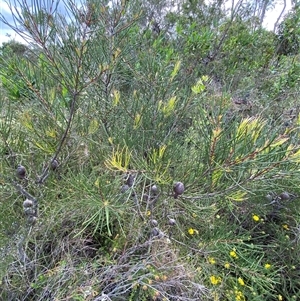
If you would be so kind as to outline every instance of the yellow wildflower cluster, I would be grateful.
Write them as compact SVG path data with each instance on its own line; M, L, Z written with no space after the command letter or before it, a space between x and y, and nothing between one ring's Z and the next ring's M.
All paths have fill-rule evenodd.
M212 298L213 296L213 301L220 301L220 297L218 292L214 291L212 293L211 291Z
M244 301L246 300L244 295L243 292L239 291L240 290L235 290L235 300L238 301Z
M255 222L257 222L261 219L260 218L258 215L254 214L253 213L252 218Z
M208 262L211 264L215 264L216 262L215 258L212 257L208 257Z
M219 285L217 284L221 283L222 280L221 277L220 277L213 275L211 276L210 277L210 282L214 285Z
M229 252L231 253L229 253L232 258L237 259L238 257L235 249L234 249Z

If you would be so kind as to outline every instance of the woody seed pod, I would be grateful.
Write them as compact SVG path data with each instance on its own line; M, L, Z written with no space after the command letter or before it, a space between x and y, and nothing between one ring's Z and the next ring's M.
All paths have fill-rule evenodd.
M27 199L23 202L23 207L26 208L32 207L33 206L33 202L31 200Z
M169 220L169 225L174 226L176 224L176 220L171 218Z
M37 217L35 216L30 216L28 217L28 221L31 225L35 225L37 221Z
M165 236L164 232L160 231L158 235L158 238L163 238Z
M150 221L150 223L153 227L157 227L158 225L158 224L157 220L153 219Z
M153 236L158 236L160 234L160 230L156 227L152 229L151 234Z
M288 192L282 192L279 196L281 200L284 200L285 201L290 199L290 196Z
M158 194L158 189L157 185L152 185L150 190L152 194L153 193L154 195Z
M59 164L57 160L55 158L52 162L51 160L51 169L54 171L58 168Z
M129 174L126 180L126 184L130 187L132 187L134 183L135 177L134 175L130 174Z
M184 184L182 182L178 182L176 183L175 183L173 188L174 192L174 198L177 198L178 196L183 194L185 189Z
M17 177L20 179L24 179L26 175L26 168L24 166L20 165L18 165L16 172Z

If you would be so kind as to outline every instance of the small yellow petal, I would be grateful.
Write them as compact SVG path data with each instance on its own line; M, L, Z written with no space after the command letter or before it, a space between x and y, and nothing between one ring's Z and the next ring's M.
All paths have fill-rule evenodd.
M283 224L285 225L282 225L283 229L288 230L289 230L289 226L287 224Z
M211 257L210 258L209 256L208 261L210 264L215 264L216 262L215 258Z
M189 228L188 231L189 234L192 235L196 232L195 231L193 228Z
M267 263L265 265L265 269L270 269L271 268L271 264Z
M238 279L238 283L243 286L245 285L244 281L240 276Z
M238 258L237 254L236 254L235 250L231 250L233 251L230 251L230 256L233 258Z

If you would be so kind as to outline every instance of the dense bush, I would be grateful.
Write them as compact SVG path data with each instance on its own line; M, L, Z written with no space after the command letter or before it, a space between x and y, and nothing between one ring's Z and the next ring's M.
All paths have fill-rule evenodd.
M20 25L16 30L29 42L25 48L11 41L1 48L1 102L0 143L1 235L1 296L3 300L255 300L295 300L299 299L299 188L299 114L296 100L298 95L298 57L286 58L278 62L274 54L273 35L262 29L252 30L248 20L237 19L229 22L219 10L207 8L203 32L199 33L199 24L183 16L167 15L166 21L175 26L174 37L165 31L153 32L151 26L143 27L143 14L136 12L136 2L121 2L89 1L80 7L66 0L63 6L46 6L35 0L32 7L21 1L22 13L12 10ZM208 63L190 64L206 58L209 53L215 54ZM210 22L209 16L218 11L218 22Z

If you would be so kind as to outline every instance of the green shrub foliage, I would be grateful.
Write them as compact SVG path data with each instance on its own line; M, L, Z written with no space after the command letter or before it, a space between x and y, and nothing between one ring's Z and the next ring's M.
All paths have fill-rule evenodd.
M250 300L299 300L300 280L298 260L300 232L299 199L299 172L300 168L298 83L299 65L296 30L293 26L297 8L285 18L275 34L262 27L250 5L238 7L229 15L222 7L223 2L175 1L67 1L23 1L7 1L14 23L1 14L0 19L24 38L24 44L12 41L3 44L0 51L0 115L0 196L0 250L1 300L133 300L237 301Z

